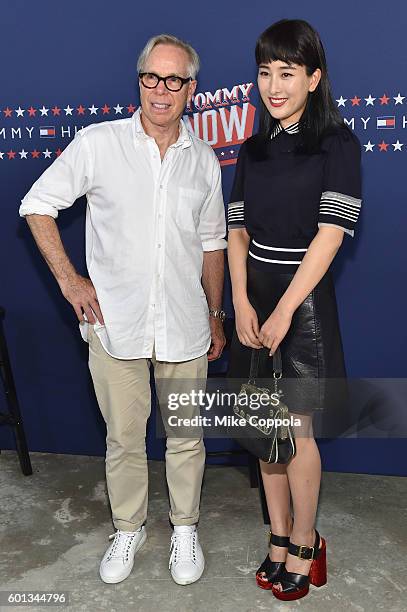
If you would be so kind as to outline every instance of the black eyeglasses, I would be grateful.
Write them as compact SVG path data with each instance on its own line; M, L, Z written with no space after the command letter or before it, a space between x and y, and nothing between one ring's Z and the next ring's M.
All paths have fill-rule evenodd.
M140 72L139 77L144 87L151 89L156 88L159 82L163 81L165 86L168 90L173 92L181 90L184 85L192 80L192 77L184 78L174 75L170 75L166 77L162 77L154 73L148 72Z

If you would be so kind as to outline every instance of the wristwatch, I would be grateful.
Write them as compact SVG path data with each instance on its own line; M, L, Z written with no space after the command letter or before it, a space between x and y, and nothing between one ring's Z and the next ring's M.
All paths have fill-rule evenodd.
M226 317L226 313L222 310L214 309L210 309L208 314L214 318L218 318L223 322L225 321Z

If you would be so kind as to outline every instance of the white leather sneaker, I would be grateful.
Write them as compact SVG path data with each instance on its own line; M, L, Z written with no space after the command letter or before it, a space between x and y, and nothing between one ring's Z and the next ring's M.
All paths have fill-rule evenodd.
M197 581L201 576L204 570L205 562L203 553L199 543L197 531L195 525L190 526L175 526L171 540L169 567L172 577L177 584L182 585L186 585Z
M119 583L128 577L133 567L135 554L143 545L146 540L147 535L144 525L134 532L129 532L117 530L115 534L109 536L109 540L113 539L113 543L108 548L101 562L99 571L101 579L106 583Z

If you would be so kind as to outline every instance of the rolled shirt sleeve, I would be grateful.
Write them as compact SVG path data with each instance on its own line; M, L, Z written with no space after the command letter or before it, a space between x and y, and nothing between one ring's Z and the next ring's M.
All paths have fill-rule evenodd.
M225 238L226 228L225 210L222 192L221 174L221 170L219 162L215 154L213 154L213 158L212 181L210 193L206 199L201 210L198 229L204 251L211 251L225 249L227 245Z
M245 143L243 143L240 148L231 192L230 201L228 205L228 230L245 227L244 210L244 172L246 149Z
M62 153L43 173L22 200L18 213L23 217L30 214L48 215L57 218L59 211L71 207L75 201L89 190L92 182L92 169L90 149L85 136L80 130Z
M329 225L338 227L351 236L354 237L354 229L360 213L362 200L361 195L361 147L358 139L349 129L342 129L337 133L330 136L326 139L326 151L327 157L324 168L323 187L320 203L318 227Z

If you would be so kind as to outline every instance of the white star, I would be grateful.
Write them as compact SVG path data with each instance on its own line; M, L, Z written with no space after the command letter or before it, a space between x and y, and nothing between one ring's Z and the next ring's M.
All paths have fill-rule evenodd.
M20 105L19 108L14 111L17 113L17 117L23 117L25 110L26 109L21 109Z
M230 150L230 154L234 154L234 150Z
M73 107L72 109L69 105L65 108L64 109L66 116L68 115L72 115Z
M395 105L399 104L403 104L403 100L405 99L405 96L401 96L401 95L399 92L398 95L395 97L392 98L395 100Z
M23 149L23 150L19 152L20 158L21 159L27 159L27 156L28 152Z
M122 114L123 106L121 106L118 104L117 106L113 107L115 111L115 114Z
M341 96L338 100L337 98L336 100L338 104L338 107L341 106L345 107L345 101L346 103L347 99L343 98L341 94Z
M48 116L48 113L49 109L45 108L43 104L43 107L40 109L39 109L41 113L41 116Z
M91 115L94 114L96 115L97 113L98 107L96 107L92 104L93 105L89 108L87 109L89 110Z
M44 151L43 152L44 158L51 158L51 151L48 150L48 148Z
M221 156L224 156L226 154L223 152L221 152Z
M2 152L0 152L0 159L3 159L4 155L4 153Z
M396 143L392 143L393 148L394 146L394 151L401 151L404 143L400 143L398 139Z
M365 152L373 152L373 148L375 145L370 142L370 140L369 139L368 143L363 145L365 148Z
M366 106L370 105L374 106L374 102L376 99L376 98L371 96L371 94L369 94L369 95L366 99L365 97L366 105Z

